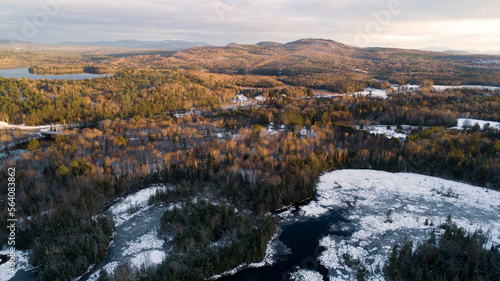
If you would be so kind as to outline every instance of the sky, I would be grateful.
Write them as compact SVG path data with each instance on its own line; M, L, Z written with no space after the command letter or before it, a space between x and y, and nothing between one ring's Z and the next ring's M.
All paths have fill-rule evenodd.
M232 42L252 44L262 41L288 42L304 38L322 38L362 47L372 46L383 47L414 48L436 47L440 49L471 50L485 51L500 50L500 1L494 0L341 0L134 0L0 0L0 39L14 39L40 43L55 43L67 41L89 42L94 41L112 41L128 39L158 41L156 40L178 39L224 45Z

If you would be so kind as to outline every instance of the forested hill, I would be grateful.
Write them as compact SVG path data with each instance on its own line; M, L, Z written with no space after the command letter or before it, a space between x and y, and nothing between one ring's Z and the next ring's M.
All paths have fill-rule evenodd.
M430 79L436 84L471 84L500 85L500 56L484 55L461 55L417 50L382 48L358 48L330 40L316 39L304 39L284 44L280 44L272 42L262 42L255 45L248 45L234 44L223 47L203 46L176 53L173 57L167 60L171 63L181 65L198 66L213 72L247 74L282 75L308 75L320 73L358 73L374 75L375 77L401 83Z
M253 74L300 78L308 80L328 79L323 76L348 77L352 80L377 78L400 84L410 83L425 84L463 85L468 84L500 86L500 56L447 53L418 50L386 48L360 48L325 39L303 39L283 44L275 42L262 42L252 45L239 44L233 43L226 46L200 46L181 51L171 52L131 49L124 48L68 46L31 44L14 44L18 49L20 45L31 47L17 51L7 48L13 44L0 43L0 49L9 49L0 53L0 68L19 67L43 67L45 73L61 73L70 68L83 69L90 67L105 69L113 68L115 72L128 68L181 69L192 69L224 74ZM67 58L62 59L54 54L54 50L60 51L65 48Z

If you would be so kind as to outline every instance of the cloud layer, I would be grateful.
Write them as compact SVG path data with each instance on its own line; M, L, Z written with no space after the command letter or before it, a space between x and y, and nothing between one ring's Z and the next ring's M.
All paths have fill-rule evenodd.
M182 39L222 45L230 42L251 43L267 40L286 42L302 38L325 38L360 46L383 46L413 48L420 48L428 46L448 47L456 49L475 49L483 51L500 48L500 18L498 14L500 2L489 0L468 1L462 0L369 0L287 0L200 0L182 1L158 0L0 0L0 37L23 39L36 42L51 43L65 41L88 41L129 39L148 40Z

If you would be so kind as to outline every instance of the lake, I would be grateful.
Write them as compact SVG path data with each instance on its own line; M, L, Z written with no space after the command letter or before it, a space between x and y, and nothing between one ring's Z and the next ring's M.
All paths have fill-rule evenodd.
M25 77L29 79L45 79L62 80L66 79L73 80L80 80L112 76L111 74L91 74L87 73L73 74L49 75L45 75L33 74L29 73L29 68L18 68L16 69L0 69L0 76L6 78L16 78L20 79Z

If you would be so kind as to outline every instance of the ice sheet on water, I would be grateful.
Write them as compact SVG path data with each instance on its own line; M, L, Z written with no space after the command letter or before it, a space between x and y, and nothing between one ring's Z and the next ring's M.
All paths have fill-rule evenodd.
M481 229L489 234L488 248L493 243L500 243L500 192L466 184L433 177L407 173L392 173L369 170L339 170L322 175L317 186L316 199L301 209L302 215L313 217L319 216L331 209L349 205L353 206L346 215L354 226L355 231L349 237L341 237L333 235L327 236L320 240L320 245L327 249L320 254L319 260L326 267L337 273L330 276L330 280L350 280L355 272L345 264L345 254L365 262L368 269L372 271L383 266L394 244L402 241L405 236L417 242L426 239L431 224L438 225L445 222L449 213L454 223L471 231ZM384 280L380 272L371 276L368 280Z
M160 185L154 185L147 188L141 190L128 196L119 202L110 207L110 211L112 212L116 227L137 214L134 213L130 213L130 208L133 207L139 209L143 209L148 207L147 204L150 197L155 194L157 190L167 190L167 187Z
M10 271L10 266L11 266L9 262L4 263L0 265L0 281L5 281L9 280L15 275L18 270L24 270L28 271L33 269L31 265L29 263L29 252L25 251L15 251L16 267L14 271ZM6 250L2 250L0 251L0 255L9 255L11 250L7 249Z
M290 278L291 280L302 281L322 281L324 280L321 274L318 272L311 270L302 269L298 271L291 274Z
M159 264L164 260L165 256L165 252L161 250L150 250L152 251L148 251L142 252L134 256L130 261L133 266L137 268L141 268L142 266L149 267L153 265Z
M156 230L152 230L152 231L140 237L134 241L128 242L127 241L128 248L123 252L123 256L126 256L142 252L143 250L157 249L161 250L163 247L164 242L163 240L158 238Z

